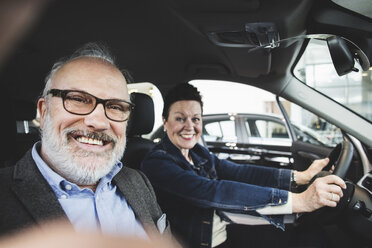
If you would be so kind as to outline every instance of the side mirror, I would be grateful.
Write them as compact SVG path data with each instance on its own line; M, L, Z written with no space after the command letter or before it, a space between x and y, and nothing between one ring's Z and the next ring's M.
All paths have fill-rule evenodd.
M362 50L358 46L352 42L342 37L334 36L329 36L326 40L334 66L338 75L342 76L352 71L358 71L358 69L354 67L355 61L358 61L364 71L368 70L370 66L369 60Z

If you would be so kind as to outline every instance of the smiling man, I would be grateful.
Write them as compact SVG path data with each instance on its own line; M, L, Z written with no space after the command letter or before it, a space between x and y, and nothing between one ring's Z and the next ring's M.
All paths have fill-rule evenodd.
M123 166L120 160L125 150L127 121L134 106L130 101L127 88L129 74L118 69L106 49L94 43L89 43L78 50L70 57L55 64L47 77L45 88L37 106L40 113L41 142L36 143L14 167L5 168L0 171L0 190L1 194L0 215L0 235L32 225L42 223L47 220L61 218L67 219L76 230L100 231L105 234L132 236L147 239L151 233L168 233L165 217L157 204L154 192L147 179L142 173Z

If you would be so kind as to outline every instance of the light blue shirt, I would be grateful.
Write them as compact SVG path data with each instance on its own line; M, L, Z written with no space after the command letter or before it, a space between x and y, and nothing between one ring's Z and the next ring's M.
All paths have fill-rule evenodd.
M41 142L37 142L33 147L32 152L32 157L41 173L50 185L59 201L68 218L76 230L101 230L104 234L128 236L135 236L141 238L147 238L147 235L142 225L136 218L133 211L122 194L112 182L113 177L120 171L123 166L121 162L115 165L111 172L101 179L98 184L95 192L86 188L81 189L75 184L68 181L55 172L43 161L38 152L41 146Z

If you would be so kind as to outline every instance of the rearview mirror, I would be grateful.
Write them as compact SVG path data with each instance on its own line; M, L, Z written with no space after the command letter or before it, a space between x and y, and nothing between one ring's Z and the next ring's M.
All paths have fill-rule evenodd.
M358 46L352 42L342 37L335 36L331 36L326 39L327 43L334 66L338 75L342 76L352 71L358 71L358 69L354 67L355 61L356 60L358 61L364 71L368 70L370 66L369 60L362 50Z
M212 31L207 34L210 40L216 45L221 47L240 48L245 49L249 52L260 50L265 50L269 52L280 47L287 47L298 41L303 41L306 39L311 39L326 40L334 66L338 75L342 76L353 71L359 71L355 66L355 60L359 63L363 71L367 71L370 66L369 60L365 53L354 43L348 39L331 34L314 34L302 35L279 40L279 34L274 23L247 23L244 29Z

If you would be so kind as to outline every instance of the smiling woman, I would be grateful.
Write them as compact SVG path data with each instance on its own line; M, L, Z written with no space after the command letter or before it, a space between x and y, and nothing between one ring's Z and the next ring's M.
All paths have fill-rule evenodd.
M202 121L201 117L203 104L200 94L194 86L185 83L180 84L169 90L165 98L163 113L163 119L166 135L162 140L143 160L141 169L149 178L156 192L162 208L167 212L175 234L186 247L229 247L230 240L226 232L227 219L220 213L223 211L262 216L270 223L277 227L284 229L283 214L313 211L323 206L335 207L342 196L342 188L346 187L343 180L335 176L324 177L302 193L293 193L289 192L294 183L301 185L307 184L311 178L327 165L328 159L317 160L312 163L307 170L300 172L287 169L279 169L249 164L240 165L224 159L219 159L205 148L198 144L202 131ZM328 187L330 183L335 183L333 188ZM329 195L333 196L330 201Z
M192 148L198 141L201 135L202 129L202 124L201 120L202 112L199 101L192 101L186 100L184 101L178 101L172 104L172 105L169 109L168 117L164 117L164 130L173 144L180 149L184 156L188 159L188 150Z

